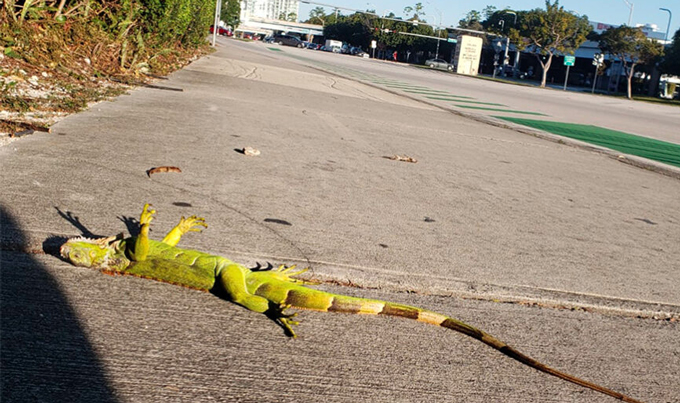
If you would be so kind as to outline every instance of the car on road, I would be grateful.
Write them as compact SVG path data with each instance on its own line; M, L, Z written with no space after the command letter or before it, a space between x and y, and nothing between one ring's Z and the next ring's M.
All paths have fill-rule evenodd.
M450 63L449 63L442 59L430 59L426 60L425 65L431 68L436 69L440 69L444 70L453 71L454 67L454 65Z
M350 47L349 53L356 56L363 57L365 53L360 47Z
M218 26L218 35L227 36L232 36L233 34L233 32L226 28L220 26L219 28ZM210 26L210 33L213 34L214 32L214 26Z
M301 48L304 47L303 41L297 37L290 35L277 35L273 37L273 42L278 44L281 45L292 46Z

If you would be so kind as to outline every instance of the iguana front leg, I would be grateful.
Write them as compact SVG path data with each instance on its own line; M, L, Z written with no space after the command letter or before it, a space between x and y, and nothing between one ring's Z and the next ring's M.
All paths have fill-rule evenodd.
M180 240L182 236L188 232L201 232L203 228L198 228L202 226L202 227L207 228L208 226L205 222L204 218L193 215L188 218L181 217L180 221L164 238L162 242L171 246L176 246Z
M149 232L150 224L156 211L150 208L150 204L146 203L144 206L140 218L140 226L141 224L140 232L136 239L134 249L135 250L129 251L129 256L132 261L144 261L148 255L149 249Z

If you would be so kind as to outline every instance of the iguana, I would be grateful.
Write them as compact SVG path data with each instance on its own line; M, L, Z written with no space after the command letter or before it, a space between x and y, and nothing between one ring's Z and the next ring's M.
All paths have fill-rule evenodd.
M201 290L215 292L219 288L221 294L231 301L255 312L265 313L283 327L288 336L297 337L291 326L299 324L294 318L298 313L285 313L290 307L327 312L396 316L411 319L457 331L480 341L508 356L534 369L627 402L641 403L633 398L549 367L523 354L492 336L461 321L435 312L397 303L332 294L303 286L308 282L294 278L308 269L295 271L295 267L280 266L277 270L255 271L223 257L175 247L186 232L199 231L208 227L203 218L192 216L184 218L159 242L149 239L149 230L155 211L146 203L140 217L140 233L135 237L124 238L123 234L106 238L92 239L78 237L70 239L61 246L60 251L62 256L76 266L95 268L107 273L132 275Z

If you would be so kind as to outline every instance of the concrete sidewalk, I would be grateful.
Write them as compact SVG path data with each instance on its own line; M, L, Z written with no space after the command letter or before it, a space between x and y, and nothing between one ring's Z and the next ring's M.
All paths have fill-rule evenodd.
M680 401L680 348L677 343L680 285L680 181L623 164L589 152L471 121L423 104L312 69L283 57L249 52L227 41L217 51L157 84L184 90L180 92L146 88L95 106L54 126L52 134L35 135L0 148L2 227L2 397L10 401L318 401L467 401L478 402L613 401L533 371L462 335L404 320L311 313L302 313L301 340L288 341L271 321L207 294L135 278L113 278L70 266L43 251L63 237L88 232L103 236L120 232L148 201L158 210L152 236L159 238L183 215L203 215L211 227L203 233L185 237L183 246L221 254L250 265L296 263L312 266L314 277L358 287L326 286L333 292L394 300L450 314L485 330L546 364L649 402ZM146 169L163 165L177 165L184 172L146 176ZM260 157L248 157L234 151L249 145L260 150ZM417 158L415 165L383 158L397 154Z

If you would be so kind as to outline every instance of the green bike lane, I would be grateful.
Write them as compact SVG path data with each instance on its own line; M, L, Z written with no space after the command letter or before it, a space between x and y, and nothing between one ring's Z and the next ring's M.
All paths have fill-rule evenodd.
M458 94L424 85L418 85L403 80L391 79L383 76L325 62L287 52L275 47L268 47L269 50L279 52L289 57L341 76L358 80L403 95L456 110L467 115L476 114L547 133L564 138L575 140L618 152L680 168L680 144L673 143L594 125L581 124L556 120L548 114L531 110L513 108L505 104L480 100L472 96ZM444 75L453 74L446 72L436 72ZM641 165L646 166L643 160ZM641 161L636 161L639 166Z

